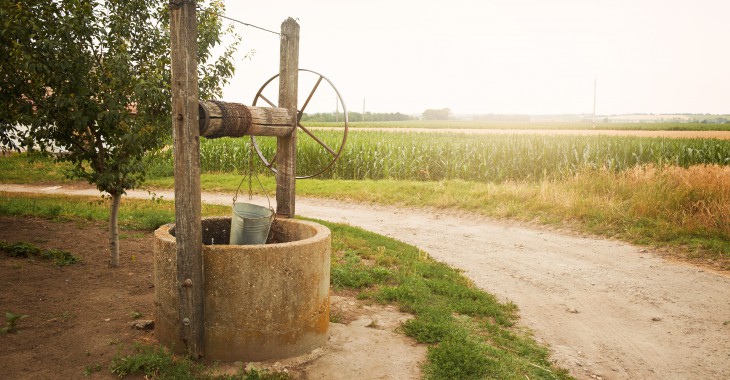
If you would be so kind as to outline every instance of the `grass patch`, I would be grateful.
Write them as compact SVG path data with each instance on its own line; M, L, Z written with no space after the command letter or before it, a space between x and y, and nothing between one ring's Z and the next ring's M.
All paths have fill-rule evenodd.
M30 243L23 242L11 243L0 241L0 251L4 252L8 257L25 258L29 259L38 258L53 261L56 266L61 267L83 262L81 258L69 252L58 249L50 249L44 250Z
M0 159L0 182L24 184L29 183L58 183L67 181L65 174L71 167L66 163L55 163L52 157L36 154L11 154Z
M215 367L207 367L188 358L175 356L166 349L158 346L147 346L138 344L133 347L132 352L126 355L118 354L113 358L110 367L112 373L122 377L130 375L143 375L149 379L172 380L285 380L290 379L289 374L254 370L248 371L240 370L236 375L214 375Z
M511 379L570 378L565 371L552 367L546 350L523 333L515 330L514 325L517 318L517 307L510 303L500 303L494 296L479 289L457 270L431 259L425 252L404 243L354 227L318 221L331 229L333 250L331 280L333 288L359 290L359 298L381 303L395 304L403 311L414 314L415 318L408 321L402 326L402 331L419 342L429 344L428 362L425 366L426 377L430 379L475 379L488 378Z
M0 215L11 216L32 216L45 218L53 220L69 220L108 221L110 201L105 198L59 196L53 196L34 194L4 193L0 192ZM174 223L174 203L157 199L145 200L134 200L123 197L120 207L118 219L120 228L130 230L153 230L164 224ZM203 215L225 215L230 213L230 207L214 205L203 204L202 210Z

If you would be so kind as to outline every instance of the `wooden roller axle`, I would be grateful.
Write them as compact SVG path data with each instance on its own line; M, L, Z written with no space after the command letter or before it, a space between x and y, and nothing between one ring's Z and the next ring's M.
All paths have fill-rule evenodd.
M294 117L287 109L279 108L246 106L242 104L218 101L199 101L199 126L200 136L208 138L233 137L239 137L248 135L257 136L277 136L281 137L290 135L294 128Z

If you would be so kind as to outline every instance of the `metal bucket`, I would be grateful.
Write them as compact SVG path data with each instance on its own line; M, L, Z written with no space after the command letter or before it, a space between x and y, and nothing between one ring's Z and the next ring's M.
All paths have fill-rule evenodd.
M242 245L265 244L268 236L273 219L273 211L265 207L248 203L234 203L231 225L229 245Z

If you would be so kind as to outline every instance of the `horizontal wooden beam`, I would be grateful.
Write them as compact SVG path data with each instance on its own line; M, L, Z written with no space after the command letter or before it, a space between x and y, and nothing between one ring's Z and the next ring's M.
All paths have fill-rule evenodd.
M256 107L235 103L216 101L199 101L199 112L200 116L199 123L200 136L208 138L252 136L289 136L294 128L294 117L286 108Z

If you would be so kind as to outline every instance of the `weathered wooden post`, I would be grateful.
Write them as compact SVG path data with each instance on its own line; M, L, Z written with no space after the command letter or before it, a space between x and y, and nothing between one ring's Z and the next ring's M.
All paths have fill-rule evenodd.
M179 300L180 337L187 346L188 354L194 358L204 357L204 307L202 251L201 200L200 184L198 98L196 0L170 0L171 15L170 33L171 45L172 114L175 166L175 210L177 253L177 281Z
M299 119L297 104L298 90L299 24L293 19L289 18L282 23L281 30L280 61L279 100L278 106L288 110L294 116L291 135L277 137L277 164L276 185L277 215L280 217L293 218L295 214L296 161L296 131Z

